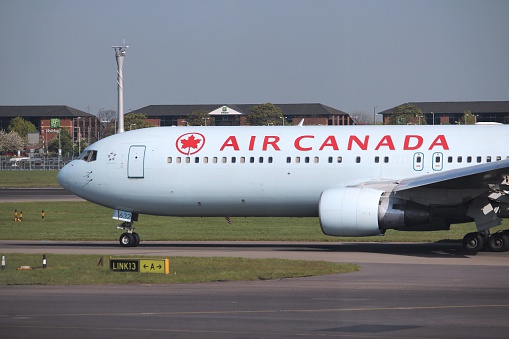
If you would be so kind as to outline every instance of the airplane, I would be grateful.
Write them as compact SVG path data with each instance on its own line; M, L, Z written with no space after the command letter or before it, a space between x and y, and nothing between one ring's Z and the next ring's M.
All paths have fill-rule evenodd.
M79 157L62 168L56 177L62 187L91 202L113 209L113 218L122 222L118 228L123 230L118 242L124 247L139 246L140 239L133 226L140 214L169 216L276 217L318 217L323 233L330 236L353 237L383 235L387 229L406 231L425 231L448 230L451 224L475 222L476 230L465 235L462 242L466 251L477 252L489 247L493 251L509 251L509 229L490 234L490 229L500 224L503 218L509 218L509 126L498 125L383 126L320 126L154 127L124 132L100 140L87 147Z

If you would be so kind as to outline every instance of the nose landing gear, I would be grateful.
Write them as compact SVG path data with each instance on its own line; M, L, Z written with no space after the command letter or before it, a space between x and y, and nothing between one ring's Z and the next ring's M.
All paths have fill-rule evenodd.
M122 247L136 247L140 244L140 239L139 235L135 232L134 233L134 228L132 222L129 222L125 221L116 228L121 229L127 232L122 233L122 234L119 239L119 242Z

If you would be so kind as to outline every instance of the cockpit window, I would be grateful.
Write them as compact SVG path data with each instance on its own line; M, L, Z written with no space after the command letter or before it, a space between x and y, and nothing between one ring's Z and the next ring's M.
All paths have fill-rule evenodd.
M91 162L96 160L97 158L97 151L95 150L86 150L77 158L87 162Z

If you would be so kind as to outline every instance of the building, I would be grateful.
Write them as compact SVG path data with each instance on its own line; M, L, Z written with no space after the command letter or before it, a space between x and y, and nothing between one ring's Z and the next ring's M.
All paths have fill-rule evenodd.
M463 102L410 102L405 104L411 104L416 106L421 110L428 125L449 124L458 124L466 111L470 111L475 116L476 122L494 122L498 123L509 124L509 101L465 101ZM383 116L384 124L388 124L391 115L397 106L379 113Z
M39 140L45 150L47 143L57 136L60 128L66 128L73 137L73 140L85 140L89 143L96 141L98 138L98 120L96 116L71 107L61 105L59 106L0 106L0 130L7 130L12 119L18 116L34 124L39 132Z
M245 125L245 117L256 104L228 104L226 105L214 104L208 105L152 105L141 108L131 112L145 115L149 123L156 126L181 126L186 125L186 118L193 112L205 111L213 119L216 126L234 126ZM354 123L349 114L331 107L317 103L309 104L273 104L281 109L285 124L290 124L297 125L304 118L304 125L352 125ZM208 123L205 119L204 125Z

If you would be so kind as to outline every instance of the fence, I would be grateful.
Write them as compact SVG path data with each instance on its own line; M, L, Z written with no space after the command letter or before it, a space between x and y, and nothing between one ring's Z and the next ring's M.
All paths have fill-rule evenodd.
M55 157L22 157L0 156L0 170L57 170L61 169L64 165L73 160L73 158L63 157L53 156Z

